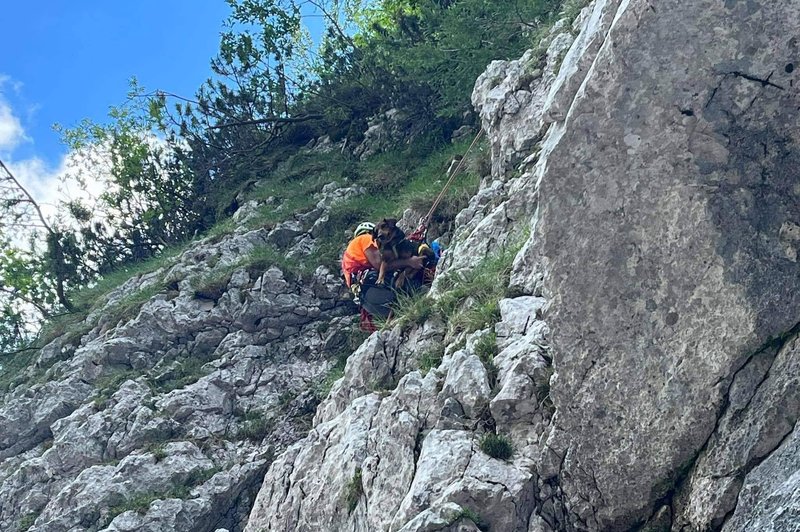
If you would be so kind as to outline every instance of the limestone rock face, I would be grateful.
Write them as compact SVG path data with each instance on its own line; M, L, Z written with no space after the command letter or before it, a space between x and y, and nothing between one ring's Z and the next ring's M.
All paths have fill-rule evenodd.
M792 66L798 55L791 28L800 20L800 5L780 3L628 2L622 4L547 156L539 190L540 222L534 235L546 270L544 282L556 375L551 391L556 413L546 446L563 460L558 479L571 520L588 529L626 529L642 521L671 490L682 471L694 462L716 430L720 443L708 449L709 461L733 461L712 483L714 503L694 501L705 506L692 526L717 525L733 506L738 483L756 458L771 452L798 419L798 403L791 393L767 390L770 380L741 393L769 395L786 415L782 420L768 415L767 404L754 415L765 428L754 434L717 421L730 405L733 378L761 351L795 333L800 316L800 267L787 249L786 229L800 218L798 98ZM796 388L797 372L790 370L788 381Z
M268 230L242 231L220 241L203 240L162 271L133 279L112 294L79 338L62 338L44 349L22 385L4 395L0 407L0 529L42 531L133 530L432 532L756 531L800 531L800 110L798 90L800 3L767 1L594 0L573 20L561 20L535 49L516 60L493 62L477 82L472 99L488 138L492 164L475 196L457 218L452 240L420 317L401 316L353 348L342 329L354 321L336 274L323 268L300 279L276 267L254 270L235 266L241 255L270 243L294 259L308 256L333 204L361 190L326 187L316 207ZM507 261L510 276L499 297L476 310L482 320L465 326L444 305L466 276L486 266L486 259ZM131 317L109 312L142 290L158 291ZM349 354L341 377L329 387L320 384L338 352ZM380 151L388 126L375 123L367 138ZM456 307L480 299L470 290ZM240 220L259 208L250 204Z
M800 269L797 262L800 220L798 94L795 85L800 4L771 2L665 2L596 0L574 20L558 23L539 50L514 61L493 63L476 84L473 100L489 139L493 170L457 221L455 234L431 294L443 298L459 277L505 249L517 249L508 286L515 297L499 301L500 321L465 337L451 334L437 316L424 325L446 353L440 365L426 373L415 368L414 357L430 348L415 325L374 334L350 359L344 376L318 410L311 436L292 447L271 466L250 518L247 530L456 530L474 527L527 532L653 530L798 531L797 425L800 414L797 338L800 327ZM485 455L481 444L489 431L506 436L514 447L513 457L508 463ZM490 336L494 354L491 365L477 364Z
M126 282L82 325L82 332L47 346L19 384L3 396L0 405L0 531L185 531L242 530L271 458L306 434L319 398L316 390L342 349L347 349L353 306L344 298L340 278L323 267L303 279L271 267L264 269L237 267L244 256L270 243L274 231L241 229L223 238L201 240L161 270ZM334 202L359 191L331 186L322 192L314 216L324 216ZM116 307L150 289L156 294L128 313L120 314ZM316 217L293 222L307 233Z
M308 437L291 447L271 465L245 530L359 530L368 531L477 530L476 518L499 530L527 530L529 517L534 508L535 473L530 469L535 454L522 437L512 460L492 459L481 447L482 435L493 429L489 407L491 396L488 370L476 355L489 330L472 333L463 348L444 355L440 365L424 373L417 368L422 354L429 350L432 343L444 341L443 328L433 322L408 334L400 325L391 330L376 332L348 361L344 375L318 409L315 425ZM543 324L537 324L532 297L519 302L503 302L503 320L496 325L495 335L507 346L520 341L525 334L542 339ZM516 352L517 359L526 358L530 367L547 367L547 362L534 347L527 354ZM515 374L526 371L513 365L510 360L497 369L499 381L510 382ZM549 419L546 406L527 405L541 420ZM496 429L500 434L511 434L513 426L498 423ZM517 329L520 324L531 323L530 331Z

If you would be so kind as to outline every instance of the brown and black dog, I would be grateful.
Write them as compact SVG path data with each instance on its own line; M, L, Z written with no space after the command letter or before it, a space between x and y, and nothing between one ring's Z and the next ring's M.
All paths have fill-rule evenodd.
M399 258L396 247L405 239L405 233L396 225L398 220L391 218L385 218L375 226L372 233L373 239L377 243L378 249L381 254L381 265L377 281L377 284L383 284L386 276L386 264Z

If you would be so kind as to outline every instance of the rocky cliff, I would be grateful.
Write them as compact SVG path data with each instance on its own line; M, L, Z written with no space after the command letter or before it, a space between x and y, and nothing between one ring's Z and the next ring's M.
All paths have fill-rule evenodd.
M446 298L450 279L484 266L482 260L529 234L515 260L498 321L465 337L439 316L374 334L348 361L344 376L318 410L309 436L279 456L269 469L246 530L491 530L540 532L562 530L799 530L800 526L798 358L800 207L797 92L794 88L799 4L768 2L596 0L570 25L558 24L546 41L545 60L534 50L517 61L493 63L477 83L473 99L492 143L492 173L459 221L458 233L432 297ZM484 442L494 433L510 438L515 452L503 461ZM435 343L443 345L442 363L425 374L419 360ZM486 364L486 343L495 356Z
M353 305L343 296L339 275L322 268L300 276L269 265L270 256L253 259L272 242L280 241L298 255L307 254L314 223L339 201L362 190L327 186L313 211L268 230L236 230L233 234L201 240L157 271L133 278L107 296L107 301L78 328L45 347L16 387L4 395L0 409L0 531L169 531L241 530L272 456L307 433L319 397L327 392L324 381L337 360L352 351ZM247 208L238 215L239 221L250 213Z
M477 82L472 100L490 140L491 172L456 222L455 235L430 294L399 313L397 320L353 349L347 333L354 315L335 274L323 269L301 275L273 266L242 266L241 257L272 243L297 258L313 250L316 227L339 198L363 191L327 186L314 209L276 227L202 240L166 267L121 286L78 334L66 335L44 349L22 383L4 396L0 414L0 529L40 531L133 530L415 531L800 531L800 281L800 98L795 87L800 4L789 2L594 0L573 19L558 22L540 45L517 60L493 62ZM329 388L320 384L341 355L349 355L341 378ZM118 309L150 290L157 293L131 315L120 316Z

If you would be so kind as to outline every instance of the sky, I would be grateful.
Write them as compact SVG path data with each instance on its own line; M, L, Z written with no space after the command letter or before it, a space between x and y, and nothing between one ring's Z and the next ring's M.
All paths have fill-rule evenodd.
M217 52L222 24L230 11L225 0L9 0L3 4L0 43L0 157L36 194L51 195L53 177L62 172L70 156L51 127L56 122L70 128L84 118L103 122L110 106L124 103L129 80L134 75L146 90L159 89L190 97L210 74L209 61Z

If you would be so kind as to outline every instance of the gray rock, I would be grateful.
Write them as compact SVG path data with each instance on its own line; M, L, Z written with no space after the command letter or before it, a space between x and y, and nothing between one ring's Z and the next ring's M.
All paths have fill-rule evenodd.
M800 430L796 427L772 454L745 477L734 513L722 529L725 532L736 532L754 530L769 532L795 532L800 529Z
M785 111L798 105L786 59L795 55L791 29L800 15L797 5L756 2L725 4L662 2L654 11L647 2L630 1L621 5L560 129L556 128L541 156L546 157L538 193L540 214L534 237L545 267L544 294L553 302L546 318L551 329L556 378L551 389L559 429L546 444L565 451L560 477L569 519L591 529L629 528L654 511L655 501L669 493L684 467L692 463L713 431L735 372L769 340L789 332L800 314L799 269L786 255L779 229L799 214L796 193L797 116Z

